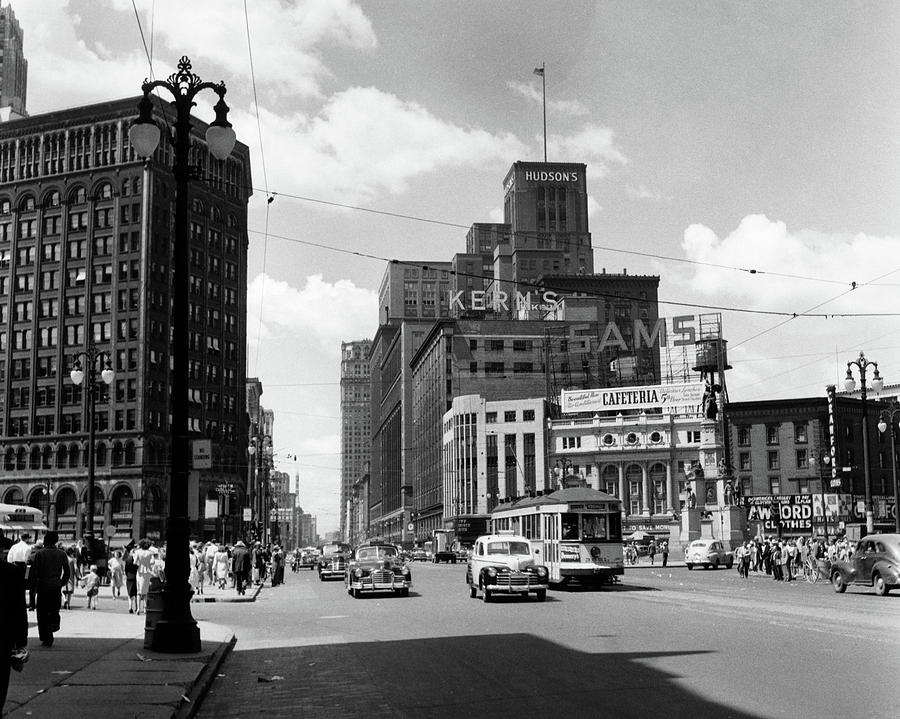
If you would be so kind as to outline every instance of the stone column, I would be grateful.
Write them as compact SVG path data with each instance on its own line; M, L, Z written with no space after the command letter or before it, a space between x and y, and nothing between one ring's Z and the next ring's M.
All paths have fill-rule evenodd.
M652 508L652 499L650 494L649 475L646 463L641 463L642 481L642 492L641 513L645 516L650 516Z
M617 465L618 473L619 498L622 502L623 513L627 513L628 509L628 506L626 502L625 483L624 470L624 466L621 462Z
M666 463L666 490L667 494L666 503L666 513L672 515L675 511L676 507L677 489L673 474L672 465L672 459Z

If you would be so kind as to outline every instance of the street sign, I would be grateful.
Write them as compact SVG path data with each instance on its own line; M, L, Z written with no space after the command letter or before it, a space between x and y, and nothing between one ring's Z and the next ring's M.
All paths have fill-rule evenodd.
M212 469L212 439L198 439L192 441L192 469Z
M407 530L409 531L413 531L414 529L414 524L415 523L411 522L407 525Z
M244 507L243 510L243 514L242 518L244 522L252 522L252 509L249 507Z

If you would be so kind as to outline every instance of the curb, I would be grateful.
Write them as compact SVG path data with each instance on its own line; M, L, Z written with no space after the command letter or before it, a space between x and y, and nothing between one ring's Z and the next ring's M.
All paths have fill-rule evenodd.
M236 636L232 633L229 640L220 643L219 647L215 650L197 678L183 696L182 702L171 715L172 719L191 719L200 708L202 700L217 677L221 666L236 644Z
M253 586L255 587L251 597L236 595L232 597L225 597L195 596L191 598L191 603L214 603L218 602L239 603L255 602L258 595L263 587L263 584Z

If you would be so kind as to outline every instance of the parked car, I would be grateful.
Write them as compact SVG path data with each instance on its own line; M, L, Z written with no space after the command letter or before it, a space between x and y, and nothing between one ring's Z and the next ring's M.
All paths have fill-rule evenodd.
M858 541L855 552L849 560L838 560L832 563L830 571L830 579L835 592L844 593L850 584L874 587L875 593L880 596L886 596L892 588L900 587L900 534L873 534L864 537Z
M410 561L428 561L428 557L426 551L423 549L414 549L410 555Z
M351 551L350 545L343 543L331 543L323 546L321 550L321 555L318 560L318 573L320 580L335 578L344 578L348 561Z
M685 552L685 564L690 571L696 566L716 569L721 566L731 570L734 562L733 553L726 551L722 542L714 539L699 539L691 542Z
M391 591L400 596L408 596L412 583L410 567L400 559L398 548L388 544L360 546L346 569L345 584L348 594L357 599L362 592Z
M488 602L497 594L513 594L524 595L534 593L538 601L545 602L549 581L549 573L546 567L535 562L530 543L525 536L503 534L480 536L475 542L467 568L466 577L470 592L470 597L475 598L481 590L483 602Z

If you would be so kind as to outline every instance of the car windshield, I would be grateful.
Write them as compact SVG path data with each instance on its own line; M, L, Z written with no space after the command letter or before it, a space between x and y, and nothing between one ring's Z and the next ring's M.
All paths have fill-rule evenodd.
M366 547L360 548L357 552L357 559L362 560L371 560L391 558L397 558L397 550L393 547L380 547Z
M332 544L323 546L323 553L330 554L342 552L346 552L348 548L348 545L340 544Z
M487 554L492 555L531 555L530 548L528 542L516 541L501 541L488 544L487 550Z

